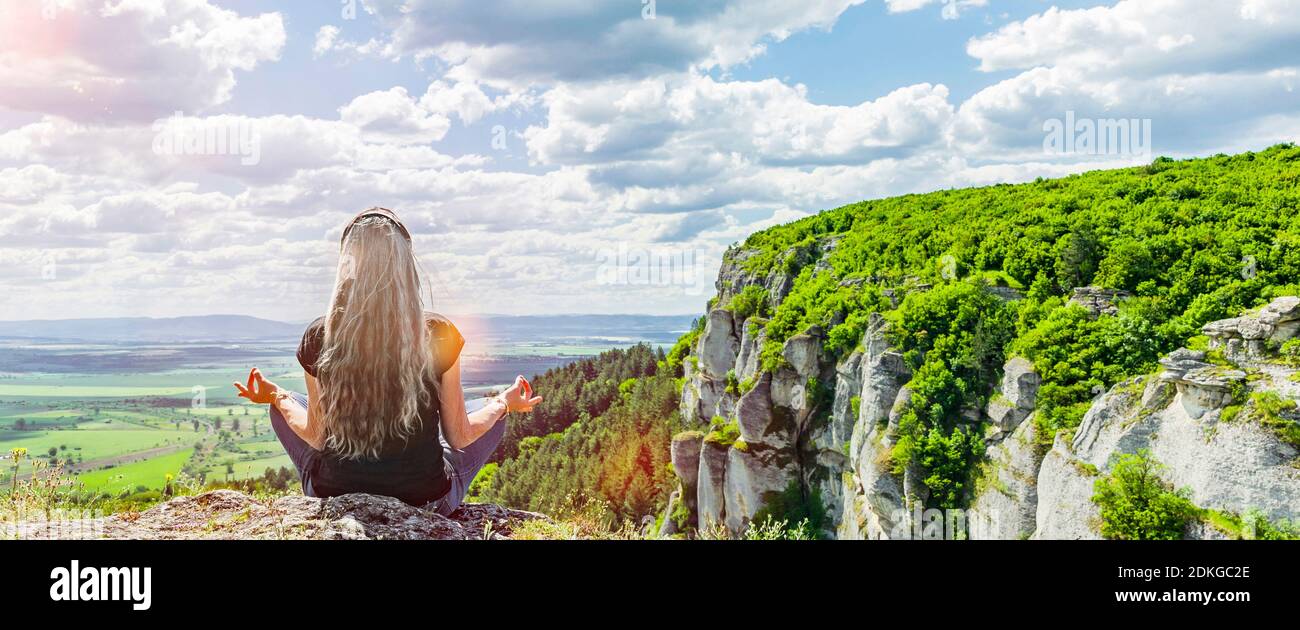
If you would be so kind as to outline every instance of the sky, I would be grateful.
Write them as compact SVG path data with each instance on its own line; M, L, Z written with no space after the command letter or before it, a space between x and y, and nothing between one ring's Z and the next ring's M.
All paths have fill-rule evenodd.
M273 3L248 0L0 0L0 320L241 314L288 321L309 321L324 310L332 283L341 228L357 211L374 206L394 208L409 226L431 287L431 308L448 314L697 313L705 308L724 249L755 231L863 199L1049 177L1149 162L1155 156L1187 157L1254 150L1300 138L1300 0L800 0L336 0Z

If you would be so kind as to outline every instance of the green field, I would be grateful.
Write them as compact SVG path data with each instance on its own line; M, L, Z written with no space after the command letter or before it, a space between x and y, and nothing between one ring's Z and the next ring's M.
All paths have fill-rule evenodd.
M231 383L246 380L249 365L218 366L205 369L190 369L128 374L26 374L0 382L0 399L54 402L61 400L103 400L145 398L151 397L193 399L195 395L194 387L203 387L206 400L210 403L231 404L241 402ZM287 388L302 391L304 387L302 370L291 357L261 361L257 363L268 378ZM7 403L0 400L0 414Z
M234 473L229 476L229 480L233 481L261 477L267 468L278 469L282 467L294 470L293 464L286 453L280 448L280 454L251 460L233 462ZM214 481L227 479L226 467L224 463L218 462L206 468L207 478Z
M293 467L271 432L266 406L254 406L234 397L230 384L241 369L222 368L125 375L54 375L36 374L7 378L0 386L0 478L7 483L14 471L10 454L13 449L27 449L16 472L22 477L51 462L49 451L55 449L57 460L81 469L76 476L88 489L113 492L162 489L166 474L177 474L187 465L195 476L206 473L207 481L239 480L260 477L267 468ZM179 399L182 405L193 399L193 384L208 386L205 406L158 407L157 399ZM286 385L294 383L294 374L282 369L269 372ZM200 463L191 461L200 441L209 453ZM225 461L234 461L234 474L227 475ZM237 421L241 430L231 431ZM230 436L223 441L218 432Z
M192 443L198 435L175 431L130 429L110 431L80 430L50 431L0 431L0 444L7 450L15 448L26 448L31 456L45 454L51 447L60 450L60 458L77 457L86 460L98 459L175 444Z
M89 490L102 490L112 492L118 492L126 490L133 490L140 486L152 489L161 489L164 485L168 474L176 476L193 454L193 449L186 449L177 452L130 464L126 464L103 470L94 471L78 475L77 479Z

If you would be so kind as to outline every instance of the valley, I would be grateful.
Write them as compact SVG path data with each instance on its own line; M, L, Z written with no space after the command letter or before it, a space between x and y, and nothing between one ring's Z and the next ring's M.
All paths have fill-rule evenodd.
M162 497L172 482L200 486L256 480L271 488L294 488L297 474L271 430L267 407L248 404L236 396L231 383L245 378L250 367L259 366L270 379L296 392L304 389L302 371L295 358L296 340L288 338L228 343L107 339L82 325L79 335L93 339L0 338L0 489L31 480L36 473L59 467L75 492L104 495L146 505ZM600 317L611 324L607 330L588 328L584 336L544 318L466 318L467 347L461 362L467 400L482 397L520 374L531 376L623 343L671 343L689 324L689 318ZM21 330L9 325L5 332L17 335ZM38 324L26 329L47 334ZM115 324L114 335L126 334Z

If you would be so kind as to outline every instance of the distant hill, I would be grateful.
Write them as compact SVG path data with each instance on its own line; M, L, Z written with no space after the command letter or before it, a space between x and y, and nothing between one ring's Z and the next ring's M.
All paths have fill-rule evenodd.
M292 324L240 315L212 315L169 318L118 318L12 321L0 321L0 338L112 343L133 342L175 343L272 341L297 339L302 333L304 324Z

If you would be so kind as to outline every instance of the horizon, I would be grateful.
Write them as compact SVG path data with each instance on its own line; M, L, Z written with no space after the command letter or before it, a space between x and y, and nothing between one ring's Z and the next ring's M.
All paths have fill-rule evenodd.
M313 320L290 321L271 319L250 315L234 313L211 313L202 315L187 315L158 317L144 316L59 318L51 319L0 319L0 323L29 323L126 320L166 320L234 317L251 318L280 324L307 325ZM446 317L489 318L551 318L574 317L644 317L667 318L696 318L700 316L695 313L659 314L635 313L550 313L528 314L474 313L443 313Z

